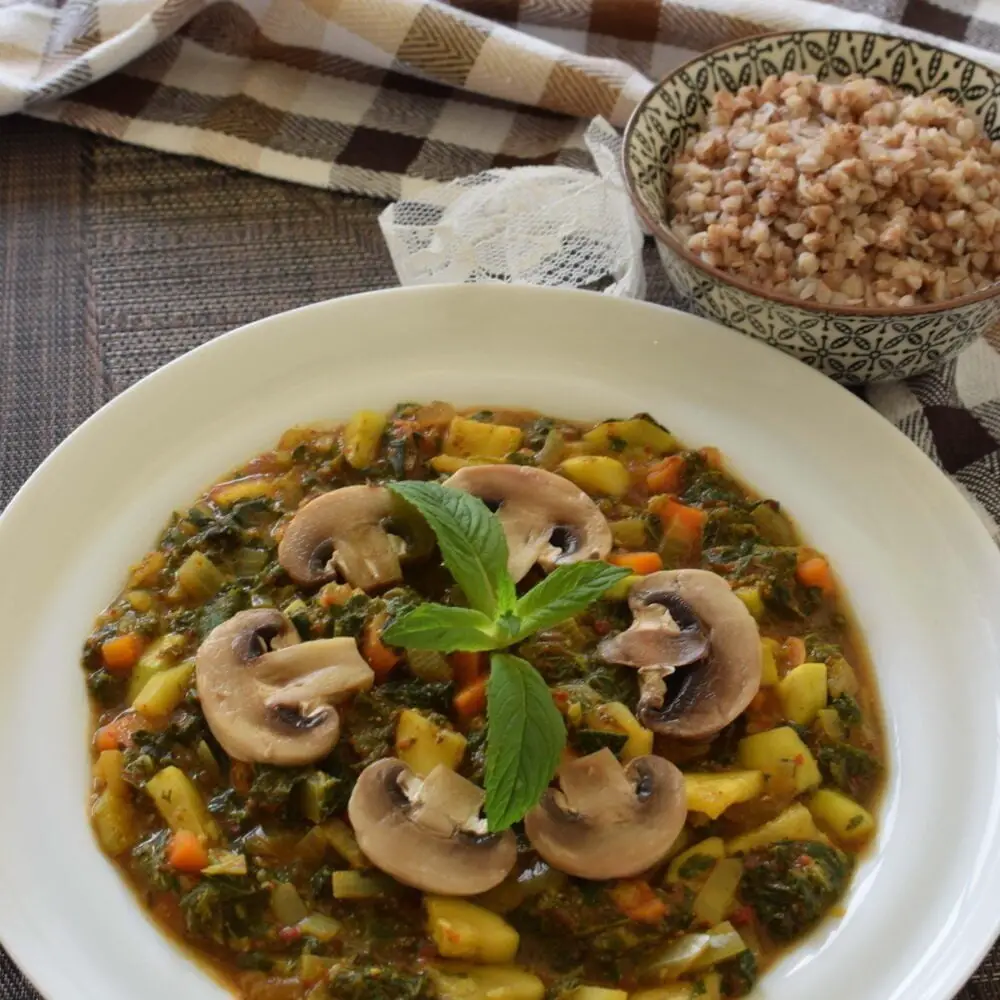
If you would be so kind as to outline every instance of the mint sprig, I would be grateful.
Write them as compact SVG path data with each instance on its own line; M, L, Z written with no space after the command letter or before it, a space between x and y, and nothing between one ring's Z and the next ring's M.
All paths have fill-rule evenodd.
M444 652L502 650L578 614L630 571L601 562L583 562L560 567L519 599L507 567L508 550L501 523L477 497L433 482L405 482L388 483L389 488L421 512L434 532L444 562L469 604L468 609L430 603L421 605L395 620L381 636L389 645ZM486 778L486 815L490 831L505 830L538 802L553 776L566 738L565 727L545 682L531 664L515 655L493 652L487 695L488 731Z

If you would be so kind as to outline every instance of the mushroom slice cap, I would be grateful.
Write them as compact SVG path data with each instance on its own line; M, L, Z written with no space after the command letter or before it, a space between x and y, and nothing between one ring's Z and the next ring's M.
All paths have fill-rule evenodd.
M490 505L496 504L498 517L504 529L509 551L508 568L515 582L523 578L536 562L548 573L559 565L605 558L612 549L612 537L609 525L595 502L581 489L564 477L534 466L498 465L471 466L461 469L445 481L444 485L470 493Z
M335 704L373 684L374 673L360 655L354 640L342 638L302 643L292 622L277 610L264 608L239 613L212 631L199 648L196 658L196 685L206 721L221 746L233 759L287 766L306 765L325 756L338 741L341 727Z
M402 578L400 559L401 543L385 529L385 523L396 509L389 491L381 487L359 485L344 487L316 497L298 510L286 527L278 548L278 561L299 586L316 586L340 578L365 591L399 582Z
M594 880L634 877L659 863L670 849L688 816L683 774L667 759L652 755L636 757L623 768L610 750L606 748L562 766L558 774L559 790L550 788L525 818L525 833L541 857L551 866L576 877Z
M642 694L638 714L643 724L655 732L681 739L700 740L716 734L743 712L759 689L762 669L760 636L755 619L721 576L706 570L686 569L653 573L635 584L628 598L635 619L628 630L601 643L598 650L604 659L640 669Z
M392 757L372 763L363 771L351 795L347 813L362 851L374 865L401 882L428 893L456 896L476 895L498 885L516 863L516 840L510 830L498 835L487 833L479 814L483 800L482 789L440 764L422 781L401 761Z

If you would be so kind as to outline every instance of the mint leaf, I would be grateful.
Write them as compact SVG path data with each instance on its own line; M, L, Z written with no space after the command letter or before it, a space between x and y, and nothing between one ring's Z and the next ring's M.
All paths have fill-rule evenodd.
M489 831L494 832L505 830L524 816L540 799L556 771L567 738L564 722L552 699L552 693L539 673L524 659L505 653L495 653L491 658L491 671L487 689L488 703L488 722L485 807Z
M553 626L579 613L605 593L612 585L630 574L630 570L603 562L587 561L558 567L516 602L513 613L522 620L516 641L520 641L533 633Z
M508 641L498 639L495 626L489 617L476 610L431 603L424 603L397 619L382 633L382 640L387 644L412 649L433 650L443 652L492 650Z
M462 590L471 607L493 620L512 609L515 601L514 584L507 569L508 550L502 526L481 500L463 491L429 482L406 481L387 484L388 488L408 502L422 514L435 534L444 563Z

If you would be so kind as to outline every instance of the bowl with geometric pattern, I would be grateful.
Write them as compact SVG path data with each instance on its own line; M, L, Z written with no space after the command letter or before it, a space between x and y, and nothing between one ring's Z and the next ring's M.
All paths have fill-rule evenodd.
M915 304L859 305L805 300L789 292L764 288L692 251L671 227L668 199L676 164L690 138L705 131L717 93L760 85L768 78L789 72L814 75L819 81L835 81L850 77L872 78L910 96L934 92L958 104L994 144L1000 141L1000 74L971 60L923 42L866 32L825 30L774 33L738 41L705 53L678 68L654 87L636 109L626 129L623 151L623 171L633 204L655 238L661 262L683 308L772 345L843 383L852 385L899 379L934 369L1000 320L1000 282L941 301Z

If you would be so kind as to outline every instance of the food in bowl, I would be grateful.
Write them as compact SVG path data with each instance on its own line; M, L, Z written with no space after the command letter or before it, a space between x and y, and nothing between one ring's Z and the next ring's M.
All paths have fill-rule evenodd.
M737 90L715 92L707 129L689 137L674 166L668 205L670 226L686 247L707 264L727 271L759 287L823 305L909 307L939 303L985 289L1000 277L1000 143L990 141L973 117L946 96L932 93L913 95L861 76L820 82L814 75L789 72Z
M95 707L93 821L98 840L161 926L189 946L247 1000L409 998L536 1000L572 994L579 1000L681 1000L743 996L778 953L837 906L858 857L872 838L884 759L877 695L860 638L852 628L826 558L803 544L777 502L758 498L728 473L717 449L689 450L647 415L586 425L508 409L465 412L434 403L357 414L347 424L290 429L274 448L233 471L172 519L85 641L84 666Z

